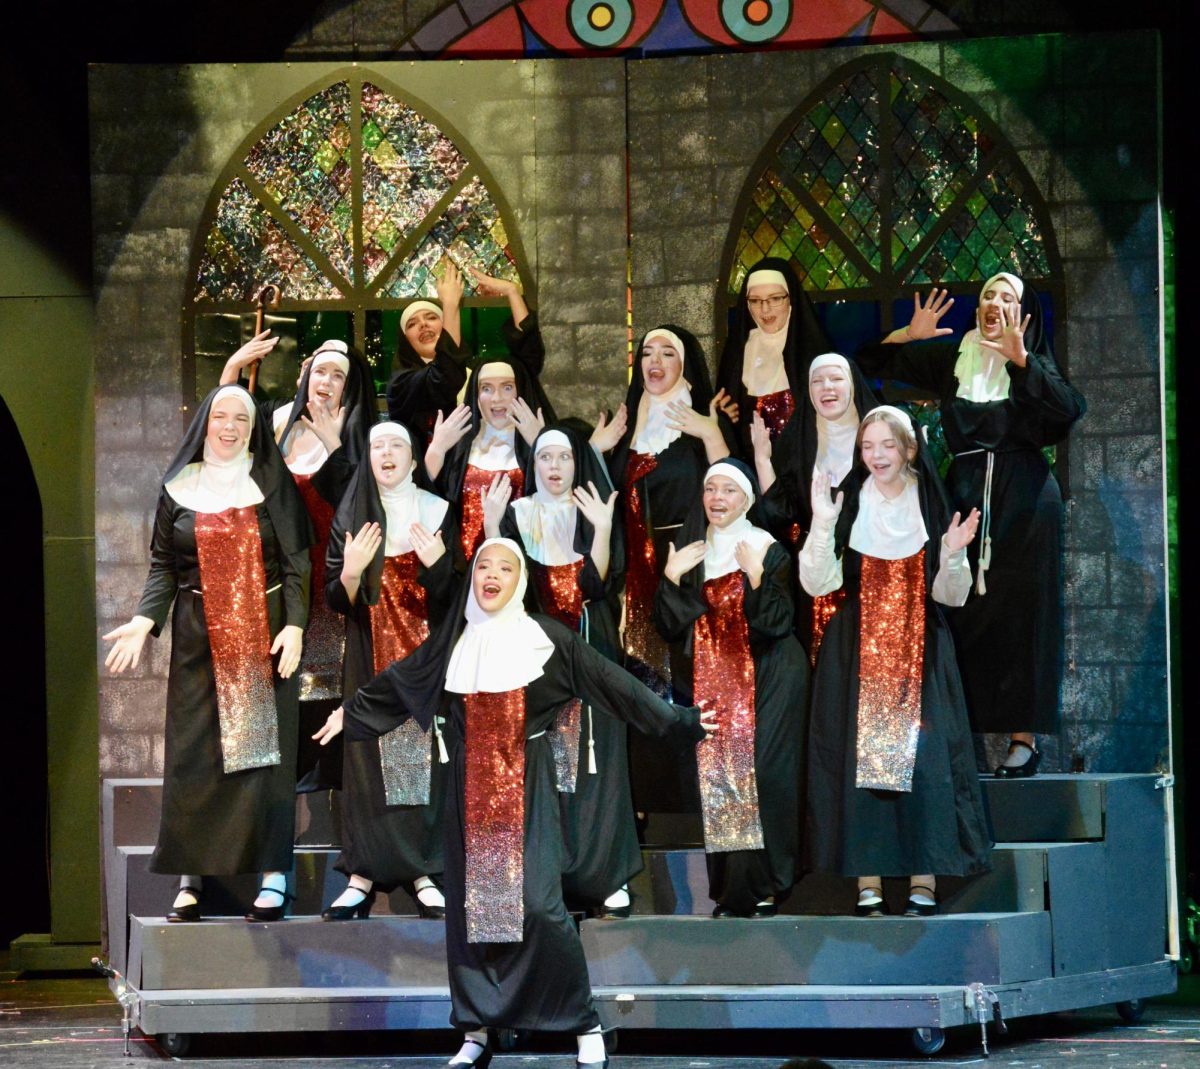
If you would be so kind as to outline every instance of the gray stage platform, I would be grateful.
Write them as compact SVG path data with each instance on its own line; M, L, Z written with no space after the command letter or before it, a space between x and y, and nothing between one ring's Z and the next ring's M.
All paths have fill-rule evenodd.
M1164 799L1153 775L1120 776L1046 776L1019 782L983 780L997 842L992 873L975 880L940 883L944 911L938 917L859 919L842 915L853 900L853 881L811 876L802 881L780 917L759 920L711 919L702 851L648 846L645 871L634 883L636 916L625 921L585 920L580 929L601 1015L607 1025L637 1028L899 1028L939 1030L977 1022L981 1004L994 994L1006 1018L1136 1000L1175 990L1174 964L1167 959ZM173 926L161 919L173 896L175 880L145 870L157 823L159 788L155 781L108 781L104 788L108 959L128 978L133 1021L146 1033L447 1028L449 1006L441 923L417 920L411 899L398 892L368 920L326 924L315 915L340 892L346 881L331 868L337 849L336 795L299 799L295 916L277 924L247 924L239 914L254 895L253 877L206 882L206 903L223 903L232 916ZM677 824L666 833L687 838L688 831Z

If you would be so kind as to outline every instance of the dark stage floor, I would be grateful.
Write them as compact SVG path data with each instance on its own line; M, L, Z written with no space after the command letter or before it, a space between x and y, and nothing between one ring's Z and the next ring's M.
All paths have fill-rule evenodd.
M1200 978L1184 977L1180 997L1150 1005L1140 1026L1122 1026L1111 1007L1013 1022L1008 1038L993 1038L991 1059L982 1059L975 1030L952 1033L942 1054L932 1059L913 1058L905 1034L875 1032L623 1033L611 1069L775 1069L790 1057L820 1057L839 1069L928 1065L1093 1069L1174 1069L1200 1065ZM10 1069L108 1069L171 1061L154 1043L137 1036L130 1059L123 1057L119 1010L102 979L7 979L0 984L0 1066ZM180 1062L201 1069L294 1065L321 1069L437 1069L445 1064L454 1036L447 1034L303 1034L197 1038L191 1054ZM568 1069L574 1062L563 1045L537 1044L533 1048L495 1058L493 1069Z

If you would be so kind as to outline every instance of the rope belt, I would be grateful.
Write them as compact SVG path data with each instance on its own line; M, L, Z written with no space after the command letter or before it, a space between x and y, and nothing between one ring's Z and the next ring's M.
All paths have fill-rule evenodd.
M990 532L992 514L991 505L995 452L981 448L956 454L954 459L981 453L986 454L986 463L985 482L982 509L981 534L981 548L976 586L976 593L981 596L987 593L985 574L990 567L992 543Z

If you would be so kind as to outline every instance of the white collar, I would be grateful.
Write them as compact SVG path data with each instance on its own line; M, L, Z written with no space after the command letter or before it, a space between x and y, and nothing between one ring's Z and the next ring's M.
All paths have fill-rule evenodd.
M921 510L919 492L915 478L907 477L903 491L895 498L887 498L878 488L873 478L868 477L860 491L859 510L852 527L849 542L851 548L864 555L884 560L900 560L913 556L928 542L928 533Z

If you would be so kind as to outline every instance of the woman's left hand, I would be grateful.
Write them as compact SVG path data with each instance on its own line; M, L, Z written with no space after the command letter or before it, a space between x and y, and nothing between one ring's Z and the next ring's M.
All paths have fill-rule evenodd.
M614 490L606 501L593 483L589 481L587 489L580 485L573 490L573 499L580 513L597 529L611 530L618 492Z
M1031 319L1031 314L1027 314L1018 325L1019 308L1010 311L1007 305L1001 304L1000 308L1002 329L999 341L993 341L982 337L978 338L980 346L1000 354L1004 359L1022 367L1026 367L1028 355L1024 345L1024 335Z
M328 406L317 402L309 401L307 406L309 415L300 414L300 422L318 438L329 454L335 451L341 446L341 434L345 420L346 410L344 406L339 408L335 414Z
M950 551L955 552L964 549L974 540L980 521L980 513L978 509L972 509L966 520L960 523L960 513L955 512L948 528L944 536L945 545Z
M534 445L538 436L544 428L545 424L543 414L540 407L535 414L523 398L518 397L512 403L509 410L509 414L517 430L530 447Z
M699 722L701 727L706 733L705 741L717 733L719 729L716 721L717 711L715 708L705 708L704 705L700 705L700 717Z
M604 409L599 414L598 419L590 440L591 446L601 453L607 453L616 446L627 429L627 407L623 402L615 412L612 420L608 422Z
M324 725L310 737L314 740L318 741L321 746L325 746L343 730L344 714L343 707L340 706L331 712Z
M519 293L520 290L516 282L486 275L480 268L468 263L467 270L474 280L478 295L486 297L507 297L512 293Z
M500 525L512 495L512 484L509 476L503 472L498 472L493 478L488 488L479 490L482 506L484 533L487 538L500 537Z
M750 581L752 588L757 589L763 576L765 556L770 544L764 543L760 548L756 548L746 541L739 541L735 547L735 559L739 567L746 575Z
M287 679L295 672L299 665L303 646L303 628L295 625L285 625L275 638L270 650L271 655L279 654L278 671L281 678Z
M668 406L668 426L692 437L704 440L719 432L715 400L710 406L709 416L704 416L689 405L681 401L672 401Z
M409 533L411 542L419 560L424 567L430 568L447 552L440 529L432 534L420 523L415 523L411 525Z
M739 406L725 389L721 388L713 398L712 406L714 410L722 412L736 425L739 421Z

